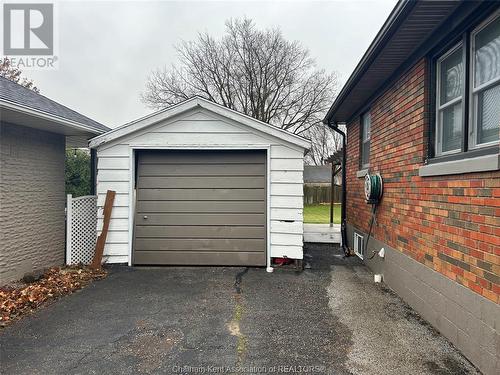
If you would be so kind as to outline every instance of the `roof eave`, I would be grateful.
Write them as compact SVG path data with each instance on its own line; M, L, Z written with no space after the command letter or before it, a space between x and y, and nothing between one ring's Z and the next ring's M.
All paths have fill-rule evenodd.
M42 118L42 119L54 122L59 124L76 130L80 130L86 132L92 133L96 135L100 135L106 132L106 130L96 128L92 126L71 120L58 116L42 111L25 106L12 102L6 100L0 99L0 107L6 108L15 111L34 117Z
M357 82L381 49L386 43L396 28L401 24L408 13L415 5L415 1L399 0L373 41L342 88L323 120L324 125L331 122L338 108L343 102L353 87ZM333 119L335 123L337 120Z

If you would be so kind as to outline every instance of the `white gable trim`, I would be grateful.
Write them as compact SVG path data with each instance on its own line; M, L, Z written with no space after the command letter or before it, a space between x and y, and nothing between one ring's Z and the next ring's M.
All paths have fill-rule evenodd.
M107 132L90 140L89 146L93 148L97 147L152 125L170 118L197 107L203 108L259 131L263 133L268 134L305 149L310 148L310 141L304 138L275 127L240 113L199 97L194 97L178 104L131 122Z

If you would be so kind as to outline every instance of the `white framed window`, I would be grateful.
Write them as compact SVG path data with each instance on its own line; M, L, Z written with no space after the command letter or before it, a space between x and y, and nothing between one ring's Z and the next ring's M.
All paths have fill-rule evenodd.
M470 74L471 78L470 109L469 144L470 149L492 145L498 143L500 131L500 11L495 14L477 27L471 34L471 70Z
M354 252L359 258L364 259L364 240L363 236L358 233L355 232L354 235L354 242L353 240L354 248Z
M437 64L436 117L436 155L444 155L461 151L463 122L463 95L465 76L463 56L463 46L460 44L451 49L438 59Z
M451 154L449 159L454 160L469 156L463 154L470 151L472 155L481 155L497 152L494 147L499 143L500 137L500 10L497 10L483 22L463 31L460 42L434 58L435 64L435 125L433 129L434 156L443 156Z
M371 129L371 116L370 112L367 112L361 116L361 133L362 131L361 138L361 168L365 168L369 166L370 151Z

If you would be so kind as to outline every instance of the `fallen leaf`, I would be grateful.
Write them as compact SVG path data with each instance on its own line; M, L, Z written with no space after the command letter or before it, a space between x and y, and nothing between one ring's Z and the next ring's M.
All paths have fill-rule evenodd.
M28 285L18 288L4 287L0 287L0 327L5 326L8 322L27 314L43 305L49 301L73 292L84 287L94 280L102 279L107 275L106 271L103 269L97 271L85 266L79 265L77 266L70 266L62 268L54 267L50 269L37 281Z

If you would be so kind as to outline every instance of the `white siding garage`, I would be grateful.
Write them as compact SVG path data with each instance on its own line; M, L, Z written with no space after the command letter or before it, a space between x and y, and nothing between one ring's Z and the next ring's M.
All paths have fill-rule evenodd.
M284 257L302 260L303 210L303 155L309 144L307 140L200 98L193 98L182 103L120 127L92 140L90 146L97 150L98 163L97 182L98 206L102 209L107 189L117 192L105 249L105 257L109 263L123 263L134 264L134 244L143 233L155 233L155 240L149 240L148 244L159 244L147 249L152 258L144 258L141 253L138 259L153 259L152 264L198 264L185 259L197 259L191 255L185 256L190 251L213 251L214 256L211 261L209 254L201 264L217 264L219 259L227 259L221 263L252 264L238 259L248 259L245 254L238 257L220 257L220 251L264 251L267 265L272 257ZM172 231L168 226L180 226L171 221L174 217L192 228L205 222L198 215L225 214L221 222L214 222L212 228L206 228L207 238L199 238L204 231L182 230L183 238L167 238ZM148 214L141 211L146 207L155 215L154 207L141 201L141 196L148 197L147 183L160 184L166 191L156 190L160 203L162 221L143 219ZM234 214L243 225L258 225L244 215L262 218L266 238L253 239L256 228L228 228L227 214ZM159 169L169 171L167 175L141 176L139 164L144 155L153 155L157 163L170 165ZM203 204L195 204L196 195L191 194L194 187L208 195ZM153 251L184 251L184 256L167 256L163 258ZM215 174L200 167L200 163L210 158L218 165L211 167ZM261 191L264 202L248 208L257 191ZM265 176L256 175L252 182L253 170L265 169ZM235 196L239 199L234 204L222 202ZM188 194L183 195L173 188L189 189ZM173 202L178 193L184 205ZM235 232L246 233L242 238L233 238ZM196 207L197 216L184 211ZM250 194L246 200L239 194L245 190ZM176 158L180 161L176 168L172 168ZM251 161L256 155L261 155L261 159ZM145 242L143 237L138 243L142 247ZM219 196L212 207L209 202ZM231 164L242 165L244 171ZM241 185L246 178L249 186ZM227 213L223 207L232 207ZM151 228L156 223L162 227ZM103 225L99 216L99 228ZM257 248L250 248L254 242ZM223 233L233 233L226 237ZM149 166L148 173L154 170ZM224 227L215 227L218 223ZM228 159L233 154L234 160Z

